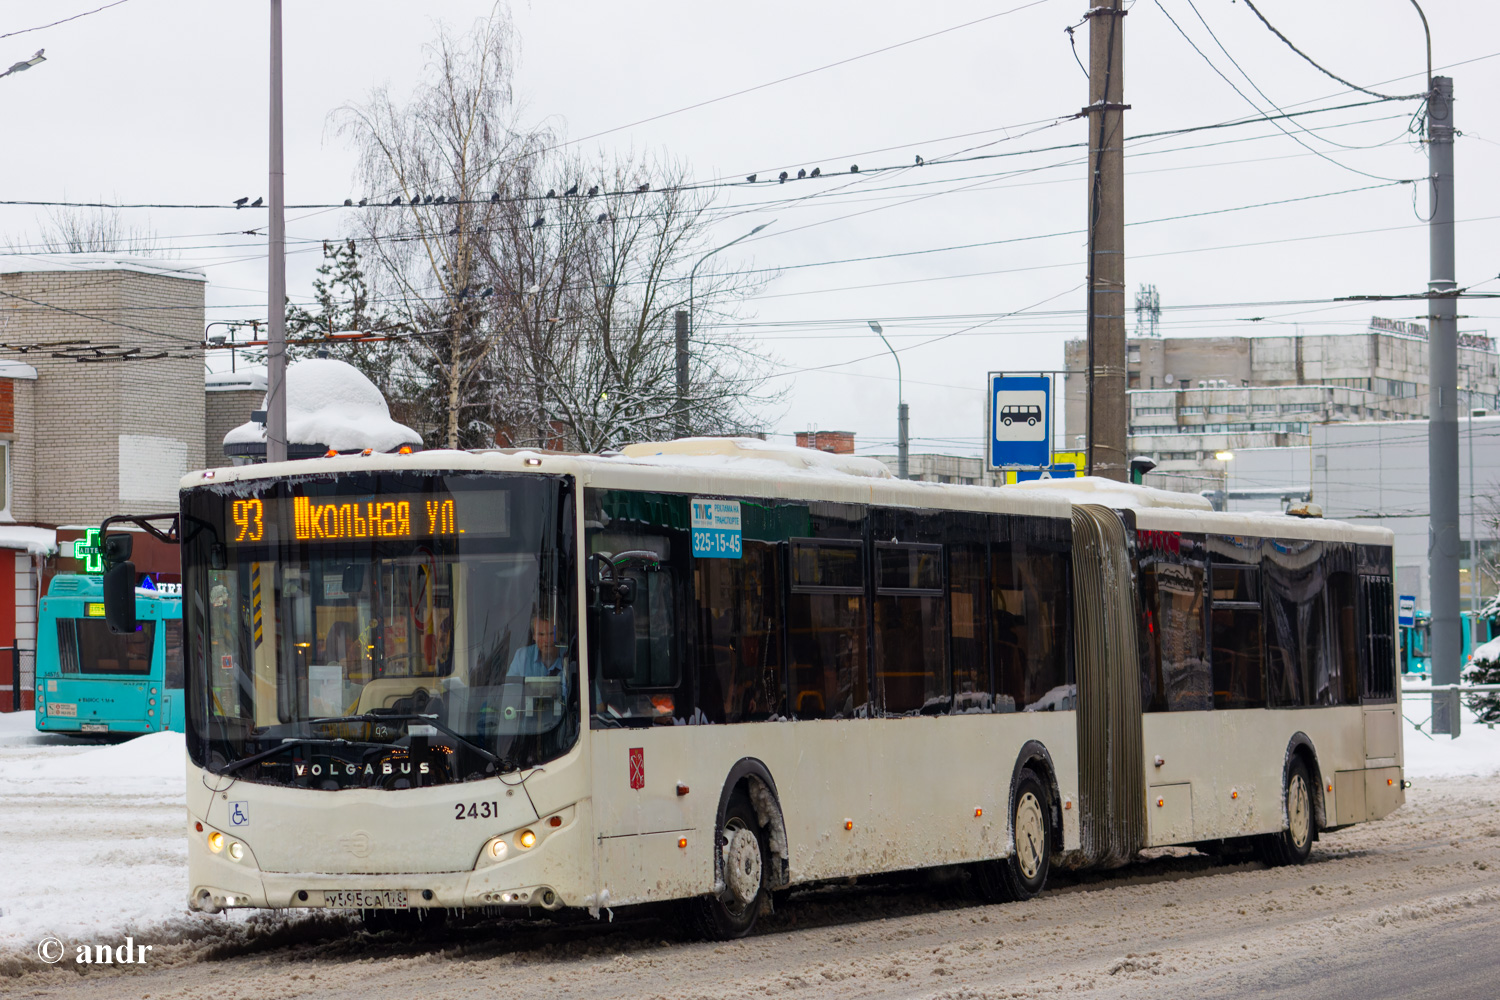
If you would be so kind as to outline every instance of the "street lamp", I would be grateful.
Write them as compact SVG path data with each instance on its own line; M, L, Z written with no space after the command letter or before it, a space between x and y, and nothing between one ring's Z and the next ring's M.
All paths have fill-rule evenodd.
M24 71L46 60L44 55L45 49L39 49L31 59L26 61L17 62L11 65L4 73L0 73L0 78L19 72Z
M685 437L688 432L688 418L687 403L689 376L689 339L693 330L694 284L697 269L710 257L762 231L778 220L774 220L757 226L745 234L704 254L694 265L690 271L687 322L677 329L676 358L676 386L677 432L679 437Z
M896 361L898 377L898 478L909 479L908 407L904 400L901 366L899 356L884 336L882 328L878 321L867 321L869 326L881 339Z

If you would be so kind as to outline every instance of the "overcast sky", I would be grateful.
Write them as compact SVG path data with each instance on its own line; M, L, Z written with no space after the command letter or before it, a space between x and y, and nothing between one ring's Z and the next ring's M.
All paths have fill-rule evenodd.
M810 426L857 431L862 453L894 449L897 365L864 323L877 318L901 352L914 452L979 453L986 370L1060 369L1065 340L1083 335L1085 185L1082 153L1067 149L945 164L932 161L1083 143L1087 82L1063 30L1080 22L1085 3L1024 1L767 5L574 1L515 6L521 53L515 80L526 118L593 148L652 150L683 160L697 179L910 164L921 154L929 165L862 178L826 177L782 186L724 189L718 204L747 210L717 224L724 243L773 218L776 225L725 254L734 265L786 269L744 308L735 336L754 337L784 368L787 403L765 414L769 430L786 435ZM1421 307L1273 303L1424 289L1427 276L1426 185L1388 183L1426 176L1425 150L1407 130L1415 100L1313 114L1284 125L1301 143L1265 122L1127 144L1127 287L1158 286L1166 335L1362 330L1372 313L1413 319ZM266 193L267 2L130 1L69 23L0 39L0 68L46 47L47 62L0 81L0 200L223 203ZM1299 110L1372 100L1317 72L1263 27L1243 1L1137 0L1124 22L1127 136L1213 124L1279 108ZM463 28L491 10L484 0L285 0L287 202L334 203L352 194L352 153L327 126L330 111L384 84L405 95L424 72L437 21ZM1434 64L1455 78L1458 213L1458 282L1467 286L1500 275L1494 235L1500 215L1500 101L1500 49L1492 4L1430 2ZM1324 3L1263 0L1259 9L1305 52L1342 77L1389 95L1421 91L1425 57L1420 21L1408 0ZM265 316L264 240L229 235L260 222L244 211L155 209L127 212L126 220L164 236L176 260L206 269L210 320ZM91 9L109 0L0 0L0 36ZM354 220L335 210L289 213L288 235L315 240L345 236ZM45 208L0 206L0 239L23 244L36 236ZM681 113L663 114L983 18L987 20ZM288 257L289 292L305 299L319 256L316 249ZM1498 329L1496 308L1479 301L1463 307L1460 330ZM998 241L995 245L852 263L802 265ZM1179 35L1168 14L1245 96L1241 96ZM1231 212L1227 209L1312 196L1311 200ZM1087 64L1087 26L1078 29L1078 54Z

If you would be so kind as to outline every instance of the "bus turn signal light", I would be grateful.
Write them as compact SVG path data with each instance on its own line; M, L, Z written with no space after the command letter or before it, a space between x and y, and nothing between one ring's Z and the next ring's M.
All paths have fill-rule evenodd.
M852 831L854 824L851 818L844 821L844 829L847 831Z
M517 837L517 842L523 849L529 849L535 845L537 838L535 833L529 829L524 831Z
M678 842L679 848L684 849L686 848L688 843L687 838L681 837Z
M1159 797L1156 803L1158 807L1164 807L1164 798Z
M1231 790L1231 800L1237 800L1238 796L1237 790Z
M976 807L974 813L976 818L982 817L983 811L981 807Z
M207 840L208 845L211 851L218 853L222 851L224 846L224 835L218 831L214 831L209 833Z

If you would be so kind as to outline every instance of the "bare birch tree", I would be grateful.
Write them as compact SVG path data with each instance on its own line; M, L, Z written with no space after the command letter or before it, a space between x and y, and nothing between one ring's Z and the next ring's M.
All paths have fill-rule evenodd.
M512 103L513 37L508 13L499 5L468 37L456 37L443 28L431 48L430 76L403 105L381 87L363 104L345 106L338 115L338 129L358 148L360 181L385 206L364 215L363 234L377 289L408 338L410 364L403 369L410 395L426 398L443 415L443 441L449 448L476 443L473 422L485 423L482 404L469 389L483 379L499 330L480 305L479 270L485 257L482 245L502 221L502 207L516 185L514 173L532 157L540 136L515 129Z
M8 241L9 250L39 253L127 253L152 256L160 250L160 239L149 227L133 227L125 225L119 209L86 209L65 207L49 212L46 222L42 223L40 238L36 243L26 244Z
M455 448L505 443L592 451L671 433L680 410L676 387L673 312L687 306L689 269L709 247L710 196L685 188L683 167L647 158L604 156L596 160L560 154L546 131L520 128L511 93L514 42L507 10L499 5L468 37L442 32L431 48L430 75L408 102L399 103L384 89L339 112L338 127L358 148L360 180L375 206L362 219L361 241L377 296L404 338L406 357L390 370L396 396L441 417L441 443ZM694 433L742 433L754 424L753 408L766 402L767 365L752 345L721 343L700 335L692 342L687 420ZM724 314L756 283L733 270L699 275L694 286L696 327Z

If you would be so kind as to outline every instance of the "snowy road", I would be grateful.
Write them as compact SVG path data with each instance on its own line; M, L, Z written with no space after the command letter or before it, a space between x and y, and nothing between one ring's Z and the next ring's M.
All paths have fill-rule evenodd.
M0 996L246 998L281 997L443 998L472 996L734 998L747 996L988 998L1075 995L1106 997L1493 997L1500 991L1500 950L1487 945L1500 933L1500 785L1489 777L1420 777L1418 762L1432 774L1458 745L1412 745L1416 782L1405 808L1387 820L1327 836L1304 868L1268 870L1256 864L1220 865L1190 852L1174 852L1108 875L1057 878L1042 898L1021 905L981 906L958 899L957 886L920 879L798 894L749 940L719 946L682 941L665 922L649 918L561 925L507 922L452 931L430 942L370 934L345 921L188 917L182 913L181 800L149 776L175 766L170 735L102 749L7 744L0 735ZM126 932L154 948L145 966L88 968L68 960L47 968L30 956L45 932L68 942L121 943ZM1498 734L1480 728L1464 752L1484 758Z

